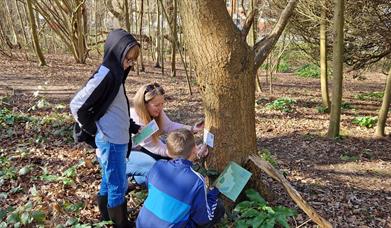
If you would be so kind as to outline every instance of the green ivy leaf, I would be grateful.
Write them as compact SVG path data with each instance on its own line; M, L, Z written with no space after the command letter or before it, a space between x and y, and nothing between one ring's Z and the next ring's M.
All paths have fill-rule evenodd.
M28 212L23 212L21 216L20 217L20 222L24 225L30 224L31 223L33 219Z
M260 213L258 211L252 208L248 208L250 209L244 211L241 215L242 218L251 218L256 216Z
M62 177L55 175L42 175L41 178L41 180L49 182L56 182L62 179Z
M247 201L243 201L239 203L239 205L238 203L234 209L234 211L239 212L247 208L248 208L252 207L253 203L254 202Z
M0 209L0 221L4 219L9 212L14 211L14 208L10 206L8 208L4 209Z
M294 216L298 213L294 210L286 207L280 206L276 206L274 209L275 213L277 213L283 215L287 217L292 216Z
M262 228L274 228L275 222L275 218L271 217L273 218L270 218L266 219L262 226Z
M78 223L79 223L79 219L75 218L69 218L66 223L65 225L68 226L72 226Z
M73 204L65 202L64 205L64 209L69 212L77 212L81 210L83 207L84 209L84 203L82 202L77 203Z
M236 222L235 227L238 228L246 228L249 226L247 225L245 220L240 220Z
M15 212L14 212L10 214L9 214L6 221L8 222L6 223L10 223L12 224L16 223L20 221L20 218L19 213Z
M29 166L25 166L19 170L18 174L19 176L23 176L29 173L30 173L31 169Z
M111 225L114 223L111 221L104 221L94 224L94 228L108 227L107 226L107 225Z
M32 218L33 218L35 222L40 223L38 224L44 223L44 222L46 218L46 214L44 212L40 211L33 211L32 214Z
M63 178L63 180L62 180L64 185L66 186L74 184L74 181L72 179L68 178Z
M266 205L267 203L259 193L253 189L249 189L247 190L246 191L246 195L251 201L260 202L258 203L262 204Z
M265 214L259 214L259 215L252 219L251 222L252 227L255 228L261 227L261 226L267 217Z
M77 167L75 166L73 166L64 171L63 175L62 176L70 178L76 177L77 172L75 171L77 171Z
M260 208L270 214L274 214L275 212L272 207L266 206L267 205L263 206Z

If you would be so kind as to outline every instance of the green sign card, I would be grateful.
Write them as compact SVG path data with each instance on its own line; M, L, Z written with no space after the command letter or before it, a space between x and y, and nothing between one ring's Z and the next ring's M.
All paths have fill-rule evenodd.
M221 174L216 180L214 184L219 190L220 192L233 201L235 201L244 187L246 185L252 174L248 171L236 163L231 161L225 168Z
M154 118L153 120L148 123L139 133L132 137L132 142L133 146L136 146L143 142L143 141L151 136L156 132L160 129L159 128Z

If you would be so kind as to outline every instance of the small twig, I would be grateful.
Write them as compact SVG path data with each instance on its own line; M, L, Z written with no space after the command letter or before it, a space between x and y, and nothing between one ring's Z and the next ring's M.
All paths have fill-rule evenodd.
M301 227L310 221L312 220L310 219L309 219L300 225L295 228L300 228Z
M10 107L12 107L12 105L6 102L2 101L0 101L0 104Z

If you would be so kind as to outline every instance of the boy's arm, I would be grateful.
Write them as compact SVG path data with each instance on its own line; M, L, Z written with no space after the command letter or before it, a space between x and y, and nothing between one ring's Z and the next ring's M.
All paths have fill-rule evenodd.
M75 96L70 103L70 107L72 114L83 130L92 135L95 135L96 129L95 120L93 120L93 112L94 114L93 106L101 97L104 90L107 84L108 77L106 77L109 71L106 67L101 66L98 71L87 83Z
M200 187L196 193L196 197L195 198L194 203L192 206L192 212L191 217L190 219L194 222L199 225L203 225L208 223L208 222L212 221L215 215L215 211L217 206L218 195L220 194L219 190L216 188L211 189L207 192L205 184L203 185L205 186Z

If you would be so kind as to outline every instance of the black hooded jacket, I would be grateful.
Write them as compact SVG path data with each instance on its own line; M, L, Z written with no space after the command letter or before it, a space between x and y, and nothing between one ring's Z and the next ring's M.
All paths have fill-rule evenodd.
M79 91L73 99L70 105L72 113L79 124L78 124L82 131L76 132L76 141L85 141L89 144L95 147L94 142L89 142L97 132L97 128L95 122L101 118L109 107L118 93L121 83L125 88L125 81L130 69L124 70L122 64L127 51L132 47L139 44L133 36L127 32L121 29L116 29L109 33L104 48L104 56L102 64L89 80L85 86L90 86L92 89L85 89L82 93ZM99 83L91 86L87 84L95 77L99 74L102 76L102 66L109 70L103 71L103 79ZM137 125L129 118L130 122L130 133L137 133L139 126ZM90 139L85 139L85 137L90 137ZM88 136L84 134L88 132Z

